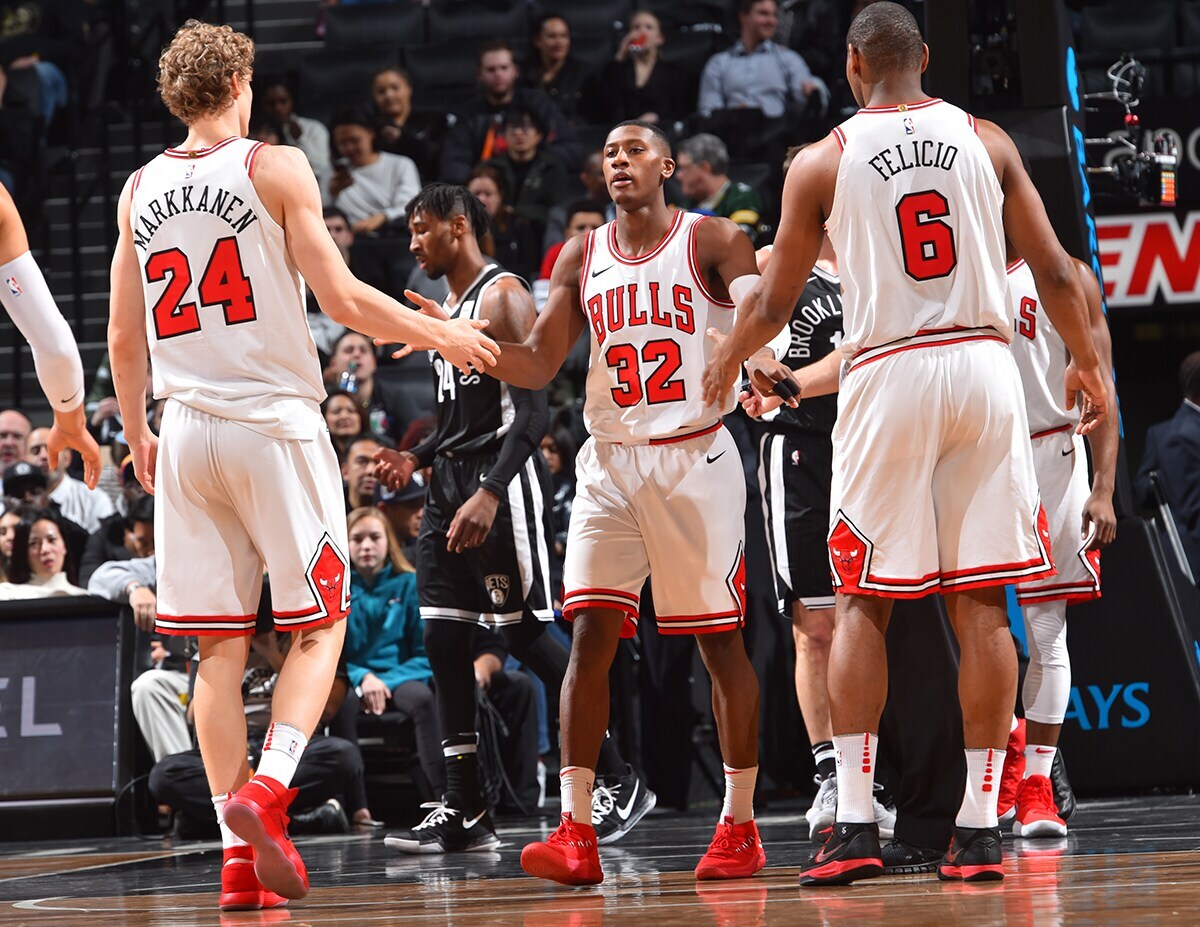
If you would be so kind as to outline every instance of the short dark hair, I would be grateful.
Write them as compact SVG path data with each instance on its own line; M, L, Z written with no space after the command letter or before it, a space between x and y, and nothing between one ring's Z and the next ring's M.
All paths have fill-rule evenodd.
M469 225L478 241L489 231L489 219L483 204L464 186L440 183L427 184L406 206L406 214L410 219L418 213L441 221L445 221L457 215L465 216Z
M739 0L738 5L738 14L743 15L748 14L754 6L761 2L765 2L765 0ZM769 0L773 3L778 7L778 3L777 0Z
M348 226L351 225L347 216L343 210L335 206L327 206L323 208L323 219L339 218L346 222Z
M348 460L355 445L368 441L375 443L381 447L390 448L394 448L395 444L388 436L368 431L364 431L350 438L344 445L342 462Z
M570 28L570 23L565 15L555 10L545 10L539 14L533 19L530 32L530 37L534 38L538 36L546 23L555 20L562 20Z
M512 124L520 124L527 121L543 136L547 134L547 127L542 115L529 106L521 104L511 104L503 112L503 123L506 127Z
M861 11L852 22L847 35L847 43L857 48L872 67L882 73L909 72L919 69L923 51L923 39L915 17L904 7L888 0L876 0Z
M1181 390L1184 396L1194 402L1200 402L1200 351L1195 351L1186 356L1181 365L1179 374Z
M363 106L350 106L338 110L329 124L330 132L340 126L349 125L359 126L367 129L373 133L376 126L376 122L372 114Z
M336 353L342 341L349 337L353 336L366 339L373 349L374 347L373 339L369 336L352 329L346 328L337 336L331 347L331 355Z
M397 65L387 65L377 69L372 75L371 81L372 85L376 79L380 76L387 73L395 73L401 77L411 88L412 84L412 80L410 75L406 69Z
M124 519L124 526L127 530L131 529L136 522L147 522L154 524L154 497L147 494L138 497L132 502Z
M266 92L276 87L282 87L295 99L295 89L285 75L278 73L271 73L258 78L254 81L255 87L256 95L260 96L265 95Z
M670 139L666 132L658 125L641 119L629 119L621 122L615 125L609 130L609 134L618 129L627 126L635 126L649 130L654 137L665 147L668 157L673 157L674 153L672 144Z
M577 213L596 213L604 217L606 210L605 205L597 201L589 199L578 199L569 203L566 208L566 222L568 226L573 218Z
M483 57L487 54L498 51L507 51L515 59L515 54L511 45L506 39L500 38L492 38L480 44L477 51L477 65L481 65Z

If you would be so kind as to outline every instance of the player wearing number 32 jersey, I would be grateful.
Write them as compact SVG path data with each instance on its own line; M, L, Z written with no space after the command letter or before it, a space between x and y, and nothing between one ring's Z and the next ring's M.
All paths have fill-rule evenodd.
M160 59L159 90L169 110L189 127L186 140L151 160L128 180L118 204L119 239L112 268L109 346L114 382L139 481L158 496L155 521L159 632L200 636L200 659L194 706L198 737L225 849L220 906L234 909L272 907L308 893L308 875L286 832L290 780L328 698L341 648L350 597L345 519L337 461L318 406L323 394L317 353L305 319L304 279L311 284L324 310L336 321L374 337L432 347L461 369L493 363L496 345L480 333L481 323L425 319L352 277L324 227L318 185L301 153L246 140L252 98L253 42L243 34L191 20L180 29ZM262 761L249 783L241 679L256 621L264 567L270 575L276 629L297 633L276 685ZM149 432L146 415L147 354L153 363L154 395L167 401L159 437Z
M962 652L960 680L967 776L953 839L938 869L943 879L1003 879L996 796L1015 696L1016 665L1008 634L1003 585L1046 576L1053 571L1048 533L1038 500L1023 390L1011 352L1012 328L1006 309L1005 234L1029 263L1045 305L1073 358L1061 387L1086 393L1080 429L1092 430L1105 413L1107 394L1077 273L1056 239L1012 142L1001 130L922 92L920 78L929 56L914 17L900 5L880 0L857 15L847 35L847 79L861 109L825 139L801 151L788 173L774 259L744 304L734 331L715 353L704 379L710 396L734 367L784 326L816 256L825 229L839 257L844 285L843 371L835 430L829 551L838 604L828 681L837 762L838 800L835 825L820 852L801 869L801 884L837 884L883 872L872 798L878 721L887 693L886 634L893 599L942 592Z

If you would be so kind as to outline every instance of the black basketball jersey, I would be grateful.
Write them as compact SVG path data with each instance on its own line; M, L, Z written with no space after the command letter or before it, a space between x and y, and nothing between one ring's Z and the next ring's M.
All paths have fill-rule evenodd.
M792 369L799 369L818 361L837 349L843 333L840 278L818 267L814 266L788 324L790 344L786 353L780 360ZM837 416L837 395L801 398L799 408L793 409L783 406L769 424L770 431L780 433L830 434Z
M508 385L484 373L475 372L464 374L435 352L431 352L437 394L437 453L448 457L498 451L514 417L514 409ZM452 318L478 318L480 305L487 290L497 281L504 278L516 279L528 289L527 281L495 264L488 264L469 287L451 313Z

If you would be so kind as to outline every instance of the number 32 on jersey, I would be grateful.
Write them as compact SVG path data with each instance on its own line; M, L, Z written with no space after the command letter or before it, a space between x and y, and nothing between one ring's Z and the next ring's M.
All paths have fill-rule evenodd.
M152 253L144 264L147 283L168 282L151 312L157 339L160 340L201 331L199 308L196 302L183 302L193 282L192 269L187 256L177 247ZM244 272L237 239L231 236L217 240L202 273L196 290L200 307L222 307L226 326L255 321L256 315L251 281Z

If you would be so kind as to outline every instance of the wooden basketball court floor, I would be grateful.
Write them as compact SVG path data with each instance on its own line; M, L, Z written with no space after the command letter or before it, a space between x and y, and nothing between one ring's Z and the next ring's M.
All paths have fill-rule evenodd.
M381 834L309 838L298 841L314 887L308 898L280 911L220 914L215 907L220 850L217 844L129 838L87 842L0 843L0 924L4 927L207 927L269 924L398 927L738 927L856 924L918 925L1012 925L1200 923L1200 798L1188 795L1082 802L1062 841L1005 840L1006 881L979 885L940 883L934 875L886 877L843 888L801 889L796 882L797 866L811 851L800 802L776 803L759 817L769 866L752 880L697 884L691 870L711 836L715 810L652 814L619 844L601 849L607 879L600 887L571 889L524 877L517 862L522 844L551 825L549 819L499 827L503 845L498 852L442 857L402 857L385 848Z

